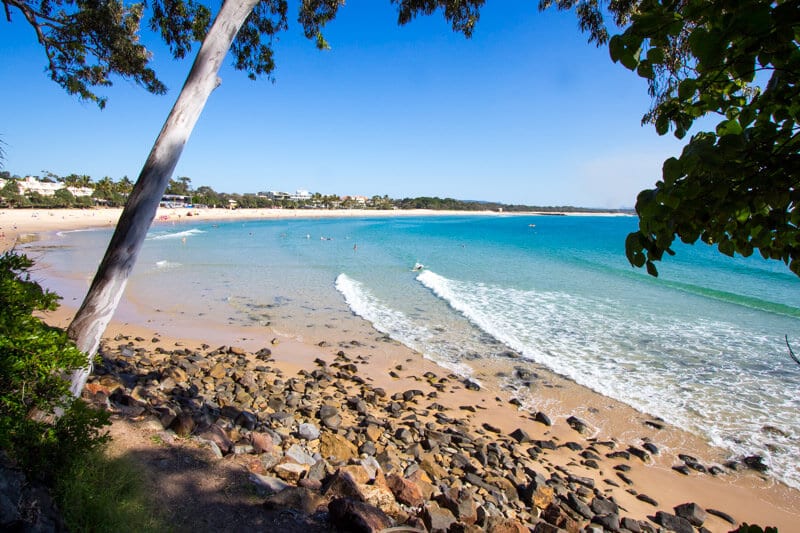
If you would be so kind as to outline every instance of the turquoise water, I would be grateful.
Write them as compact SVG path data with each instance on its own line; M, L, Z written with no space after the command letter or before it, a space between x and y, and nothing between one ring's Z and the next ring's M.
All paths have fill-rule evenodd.
M147 294L154 306L168 309L177 303L198 320L253 324L300 336L316 314L364 317L375 328L457 372L471 373L469 362L508 358L509 351L531 360L596 391L703 436L736 456L762 454L776 476L800 489L800 466L795 453L800 434L800 367L788 358L784 335L800 350L800 281L781 264L756 258L731 260L705 245L676 247L678 254L659 265L661 275L657 280L627 265L623 249L625 235L636 227L636 219L627 217L491 216L450 217L281 220L160 225L152 228L128 289L128 295ZM93 273L110 235L109 230L61 233L59 243L64 246L46 251L53 276L70 272ZM426 267L420 271L411 271L417 261Z

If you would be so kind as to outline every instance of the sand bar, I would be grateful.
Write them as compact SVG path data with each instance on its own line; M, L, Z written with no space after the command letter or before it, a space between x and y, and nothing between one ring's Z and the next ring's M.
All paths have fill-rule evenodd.
M677 453L687 453L712 462L720 459L720 455L698 438L673 428L656 429L643 423L649 418L626 406L556 377L548 376L554 386L537 390L559 415L551 428L533 421L531 413L519 410L504 391L470 391L463 387L452 387L439 401L456 411L463 405L481 406L470 418L476 427L489 423L507 434L520 427L536 439L554 438L561 442L580 441L585 444L587 436L578 434L565 423L566 413L575 413L596 428L596 438L616 441L622 449L649 440L658 443L661 453L648 462L627 461L632 469L625 474L633 481L636 492L646 494L659 502L659 509L669 509L678 504L693 501L704 507L724 510L741 521L779 526L782 531L792 531L800 519L800 492L759 474L746 470L715 476L693 472L686 476L677 473L670 468L679 462ZM391 393L419 385L416 378L428 371L440 374L447 372L414 352L395 343L377 343L374 338L364 338L354 352L370 361L359 370L374 383ZM0 213L0 235L5 234L4 249L25 234L111 225L118 219L120 210L5 210ZM111 338L121 334L149 339L159 336L161 345L198 346L204 342L243 346L255 351L269 341L257 337L247 328L221 328L204 338L181 338L181 332L157 331L140 324L114 322L105 336ZM311 342L301 343L285 338L273 349L276 363L293 376L300 369L312 370L315 357L330 358L344 335L330 332L327 347ZM199 213L200 219L273 218L291 216L358 216L429 215L429 212L325 211L320 212L275 210L206 210ZM613 475L614 462L603 462L599 470L583 467L569 450L560 448L549 457L554 464L561 464L585 476L594 478L598 486ZM644 519L655 511L652 506L638 499L624 487L608 488L629 515ZM48 318L55 324L66 326L75 310L66 306ZM710 531L728 531L731 525L712 517L705 525ZM157 215L191 220L184 211L166 210Z

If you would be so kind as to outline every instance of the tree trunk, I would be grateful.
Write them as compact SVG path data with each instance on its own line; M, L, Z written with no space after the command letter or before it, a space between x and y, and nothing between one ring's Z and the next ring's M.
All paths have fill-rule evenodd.
M92 361L97 352L101 338L118 305L137 257L165 190L187 141L211 92L219 85L217 74L238 31L259 0L225 0L199 51L184 85L145 163L118 222L113 236L84 301L68 329L69 336L88 357L87 366L73 373L71 380L71 391L75 396L79 396L92 370Z

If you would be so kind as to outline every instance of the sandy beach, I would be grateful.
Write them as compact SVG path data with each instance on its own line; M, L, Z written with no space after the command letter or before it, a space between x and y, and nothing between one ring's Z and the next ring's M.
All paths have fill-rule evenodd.
M520 410L503 390L472 390L452 377L444 389L431 387L431 382L420 378L425 375L448 376L449 372L400 344L380 341L377 331L372 337L348 338L349 332L329 331L324 338L308 338L306 342L280 338L273 345L263 338L255 338L248 328L220 328L202 336L179 331L167 331L148 324L115 322L109 328L106 335L109 352L120 345L119 339L135 339L136 351L153 355L158 347L199 347L204 344L238 346L252 354L269 345L275 365L286 377L313 372L319 359L332 365L345 344L348 358L359 360L358 374L372 386L384 389L388 396L418 388L426 395L437 391L436 400L450 416L458 416L477 433L491 440L495 429L505 438L519 428L536 441L554 441L560 445L546 453L546 469L592 480L593 491L615 501L628 517L647 522L657 510L671 511L677 505L693 501L705 509L719 509L739 521L779 527L781 531L793 531L800 522L800 492L752 470L720 468L715 475L694 469L681 473L672 468L686 463L678 454L692 455L708 467L723 462L723 452L712 448L700 438L679 429L666 426L626 406L543 370L534 394L541 395L540 404L551 406L552 427L536 421L535 413ZM0 247L5 250L19 242L38 238L39 233L115 225L121 209L57 210L4 210L0 211ZM251 219L306 217L422 216L454 213L422 211L232 210L215 209L189 210L159 210L156 221ZM614 450L640 450L645 443L656 443L658 453L648 453L645 459L624 459L597 442L613 443ZM75 310L66 305L47 319L58 326L67 326ZM710 531L728 531L734 527L719 517L710 514L703 525ZM572 415L585 422L589 430L578 433L566 420ZM561 445L577 441L579 449ZM490 366L484 370L489 375L493 370Z

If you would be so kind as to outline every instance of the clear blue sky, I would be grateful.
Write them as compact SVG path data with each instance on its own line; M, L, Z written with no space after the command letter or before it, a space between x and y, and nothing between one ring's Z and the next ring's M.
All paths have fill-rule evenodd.
M536 2L488 2L471 40L453 32L440 14L419 18L400 28L389 0L349 0L325 32L332 49L320 53L294 20L276 45L276 82L250 80L226 63L221 74L222 84L211 96L178 165L176 176L190 176L194 188L205 184L223 193L305 189L326 194L454 197L536 205L574 205L592 207L631 207L639 190L652 186L659 177L662 160L680 153L681 143L671 136L659 137L651 126L639 125L650 104L644 81L609 59L607 49L588 44L573 13L537 12ZM174 61L155 36L145 32L143 40L155 53L154 66L171 91L158 97L123 79L102 93L110 98L105 111L69 95L46 77L44 54L20 14L15 12L11 24L0 18L0 99L3 103L0 135L6 144L6 170L18 175L67 174L136 178L191 65L190 60Z

